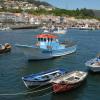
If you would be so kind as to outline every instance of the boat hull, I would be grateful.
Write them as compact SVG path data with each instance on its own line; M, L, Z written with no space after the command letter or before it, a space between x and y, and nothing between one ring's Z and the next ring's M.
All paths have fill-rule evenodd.
M98 67L94 66L96 67L91 67L93 66L89 67L89 70L93 72L100 72L100 66Z
M89 70L93 72L100 72L100 65L97 65L94 63L98 62L97 59L98 58L93 58L95 59L91 59L91 60L86 62L85 65L88 66Z
M53 31L54 34L64 34L68 31L66 30L62 30L58 31Z
M10 47L9 49L0 50L0 54L6 53L11 51Z
M76 71L77 72L73 72L69 73L57 78L58 79L52 80L52 88L54 93L59 93L67 91L69 91L78 87L83 83L84 83L87 77L87 73L86 72L82 72Z
M69 91L78 87L79 85L80 87L81 81L80 83L72 84L66 84L54 83L52 87L53 87L53 92L55 93L59 93L67 91Z
M50 70L43 72L35 74L27 75L29 76L22 77L22 79L26 87L30 87L39 86L44 86L52 83L51 80L66 73L68 72L64 69L52 69L54 70Z
M48 59L61 56L65 55L70 54L76 51L76 45L73 46L69 47L68 47L64 49L56 50L50 50L39 48L28 47L22 46L16 46L24 53L28 60L35 60Z
M11 45L7 43L6 42L3 48L0 48L0 54L6 53L11 51Z
M50 84L50 82L48 81L44 82L34 81L27 81L23 80L24 83L27 88L29 88L39 86L40 87L41 86L45 86Z

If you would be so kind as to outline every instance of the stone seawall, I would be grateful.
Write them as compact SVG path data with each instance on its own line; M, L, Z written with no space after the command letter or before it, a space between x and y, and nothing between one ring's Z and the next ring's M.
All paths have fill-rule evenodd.
M8 26L12 29L35 29L40 27L40 25L36 25L24 24L19 24L17 25L10 25Z

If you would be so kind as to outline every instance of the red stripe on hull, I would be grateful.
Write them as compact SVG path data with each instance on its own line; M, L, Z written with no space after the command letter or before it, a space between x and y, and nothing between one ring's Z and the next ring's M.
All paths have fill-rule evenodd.
M73 89L79 86L80 84L81 83L73 84L58 84L60 83L56 84L54 82L53 87L53 92L58 93L68 91Z

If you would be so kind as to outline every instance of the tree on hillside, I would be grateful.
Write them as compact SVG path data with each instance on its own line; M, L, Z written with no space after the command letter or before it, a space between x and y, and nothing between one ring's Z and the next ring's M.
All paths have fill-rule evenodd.
M87 9L85 8L80 10L83 15L86 16L94 17L95 16L93 10Z

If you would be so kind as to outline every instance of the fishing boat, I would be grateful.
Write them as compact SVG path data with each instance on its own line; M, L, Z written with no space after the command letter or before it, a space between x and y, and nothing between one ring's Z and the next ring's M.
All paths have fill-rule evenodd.
M53 34L65 34L67 32L67 28L61 27L55 27L52 31Z
M89 67L89 71L90 70L94 72L100 72L100 55L86 62L85 65Z
M79 30L95 30L95 28L93 27L89 27L89 25L87 24L83 25L85 26L81 26L80 25Z
M42 33L44 34L39 34L35 36L35 37L37 41L34 45L29 45L31 46L27 45L24 45L16 44L17 49L18 48L26 55L27 59L35 60L46 59L57 57L65 55L70 54L76 51L76 46L77 46L75 42L71 41L69 41L59 42L58 36L52 34L48 34Z
M1 43L0 54L6 53L11 51L11 45L9 43L5 43L3 46Z
M38 86L42 86L47 85L51 83L50 80L62 75L66 73L65 69L50 69L52 70L47 70L47 71L36 74L32 74L24 77L22 77L22 79L26 87Z
M62 92L71 90L81 85L81 82L82 84L85 79L86 79L87 75L87 72L79 71L74 71L70 72L61 76L56 78L56 79L51 80L53 89L54 94L55 93L61 93Z
M46 27L48 26L45 26L41 27L41 30L45 33L49 33L51 28Z
M9 27L0 27L0 31L8 31L12 29Z
M44 33L49 33L49 32L53 34L66 34L67 30L67 28L59 26L50 26L52 27L47 27L43 29L42 29Z

